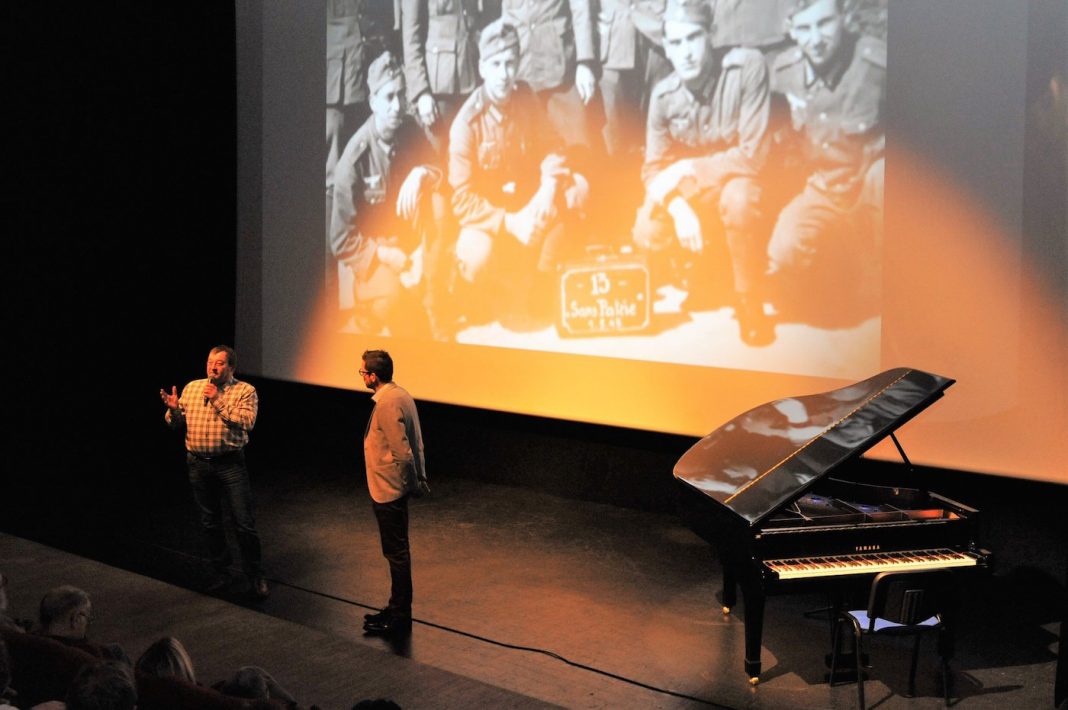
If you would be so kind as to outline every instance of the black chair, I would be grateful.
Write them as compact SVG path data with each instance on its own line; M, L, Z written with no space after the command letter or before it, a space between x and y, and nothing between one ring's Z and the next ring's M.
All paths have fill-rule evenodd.
M926 633L937 633L945 703L949 705L949 658L952 647L952 638L943 618L948 603L951 577L944 569L909 572L885 572L876 576L872 583L867 610L840 611L833 632L833 647L829 683L834 685L840 651L842 626L847 623L852 624L859 708L865 708L862 660L864 638L879 635L915 635L909 680L909 697L915 694L915 680L920 642Z

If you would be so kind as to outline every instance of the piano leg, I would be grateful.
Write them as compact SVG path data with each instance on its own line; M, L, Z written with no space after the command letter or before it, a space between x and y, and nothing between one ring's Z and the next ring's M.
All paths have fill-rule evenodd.
M747 582L743 580L742 587L744 610L745 640L745 655L744 668L749 680L750 684L755 685L759 682L759 677L762 669L761 658L763 622L766 596L759 584L752 581Z
M722 597L722 610L724 615L729 614L731 610L737 603L737 591L736 572L733 564L725 561L722 565L723 586ZM720 559L724 560L728 559L721 554Z

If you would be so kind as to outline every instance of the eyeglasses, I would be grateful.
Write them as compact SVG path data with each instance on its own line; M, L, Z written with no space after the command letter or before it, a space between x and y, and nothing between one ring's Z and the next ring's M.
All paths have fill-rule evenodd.
M364 370L363 371L362 369L358 371L361 376L366 376L372 374L370 371Z

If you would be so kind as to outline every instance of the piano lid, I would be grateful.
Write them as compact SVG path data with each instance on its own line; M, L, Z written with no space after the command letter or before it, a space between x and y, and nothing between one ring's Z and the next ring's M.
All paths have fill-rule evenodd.
M736 417L700 440L681 457L674 468L675 477L722 504L753 527L803 493L819 479L849 459L858 457L939 398L955 380L914 369L898 367L857 383L825 393L788 398L760 405Z

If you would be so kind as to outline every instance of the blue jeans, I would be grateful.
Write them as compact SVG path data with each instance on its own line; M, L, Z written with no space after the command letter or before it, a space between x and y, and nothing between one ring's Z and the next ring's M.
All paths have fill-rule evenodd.
M256 530L252 507L252 497L243 451L239 451L210 459L205 459L189 453L187 457L188 474L213 563L217 571L223 572L230 566L231 558L227 545L223 525L222 507L224 498L228 502L236 530L236 535L242 558L242 565L246 575L253 579L262 576L260 539Z

